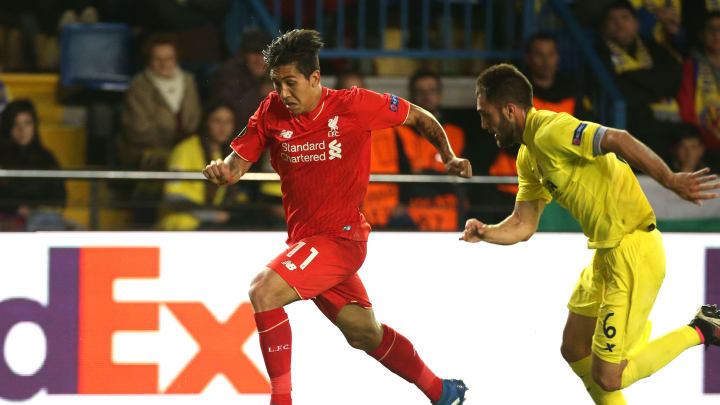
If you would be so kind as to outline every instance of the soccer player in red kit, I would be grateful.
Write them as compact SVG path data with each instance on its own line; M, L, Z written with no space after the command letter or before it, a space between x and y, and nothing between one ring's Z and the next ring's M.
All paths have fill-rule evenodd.
M461 380L440 380L423 362L408 339L388 326L377 322L365 289L357 273L365 258L370 227L359 209L368 187L370 166L370 131L404 124L413 127L437 148L448 172L468 179L472 174L469 162L454 155L442 127L430 113L394 95L377 93L354 87L350 90L334 90L321 86L318 53L323 44L314 30L292 30L275 39L263 53L275 90L263 101L242 132L231 143L233 152L223 160L212 161L202 173L217 185L232 184L238 181L266 148L270 148L272 165L280 176L288 232L287 249L274 259L253 280L249 293L254 310L261 348L271 383L271 405L291 405L291 326L283 306L298 300L312 299L320 310L340 329L352 347L365 351L391 371L415 385L436 405L458 405L463 403L466 387Z

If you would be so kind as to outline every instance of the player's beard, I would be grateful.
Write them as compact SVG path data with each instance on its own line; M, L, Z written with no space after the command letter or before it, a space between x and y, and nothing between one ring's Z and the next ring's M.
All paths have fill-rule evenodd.
M499 148L506 149L510 148L517 144L515 133L515 130L511 122L503 116L501 114L499 123L495 135L495 139L497 144Z

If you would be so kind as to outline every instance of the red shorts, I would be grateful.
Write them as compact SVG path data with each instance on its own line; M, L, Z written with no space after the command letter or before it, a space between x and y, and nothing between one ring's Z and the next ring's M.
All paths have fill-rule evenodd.
M268 267L275 271L291 286L295 289L302 300L312 299L321 311L333 322L341 308L350 303L354 303L369 309L371 305L364 286L357 273L365 259L367 250L367 242L357 241L336 237L319 235L305 238L291 246L269 263Z

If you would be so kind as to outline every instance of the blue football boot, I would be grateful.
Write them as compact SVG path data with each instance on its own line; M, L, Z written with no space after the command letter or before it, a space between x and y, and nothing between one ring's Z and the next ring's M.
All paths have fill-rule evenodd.
M443 389L441 398L436 402L432 405L460 405L464 403L465 397L465 393L468 389L465 384L462 380L455 380L443 379Z

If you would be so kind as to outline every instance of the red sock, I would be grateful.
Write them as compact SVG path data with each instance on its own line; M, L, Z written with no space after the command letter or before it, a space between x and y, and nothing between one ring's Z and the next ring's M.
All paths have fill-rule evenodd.
M408 381L414 384L433 402L438 401L442 394L442 380L435 375L424 363L415 350L411 342L405 337L383 323L383 337L381 343L375 350L368 352L369 355L377 360L391 371Z
M292 334L288 316L282 307L272 310L256 313L255 319L259 335L260 344L267 371L271 381L271 405L292 405L291 392L291 358Z

